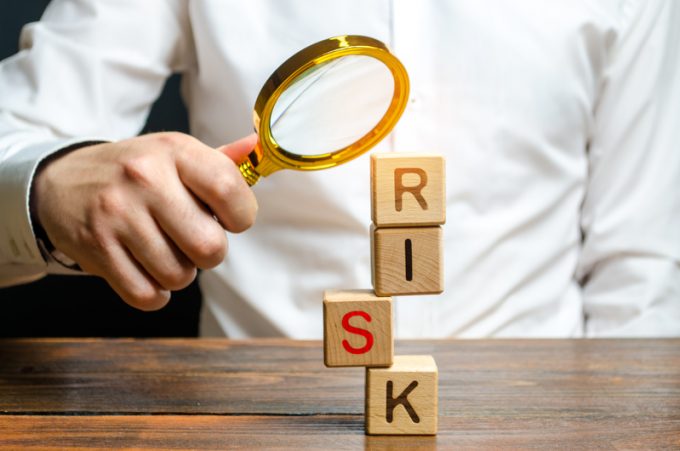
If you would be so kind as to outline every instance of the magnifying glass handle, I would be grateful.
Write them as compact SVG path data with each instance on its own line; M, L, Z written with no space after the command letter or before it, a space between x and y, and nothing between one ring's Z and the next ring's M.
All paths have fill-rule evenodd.
M247 159L239 165L239 169L242 175L249 186L253 186L257 183L261 176L256 170L253 164L250 160L251 159Z

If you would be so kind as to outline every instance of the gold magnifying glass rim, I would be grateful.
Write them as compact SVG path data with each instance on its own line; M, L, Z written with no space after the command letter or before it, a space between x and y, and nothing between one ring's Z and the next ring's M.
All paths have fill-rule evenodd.
M261 90L255 103L253 121L259 136L259 153L257 162L251 160L258 174L264 176L280 169L291 169L304 171L317 170L333 167L351 160L366 152L383 139L396 125L406 106L409 93L409 81L407 73L401 62L393 55L381 41L369 37L357 35L345 35L326 39L303 49L284 62L268 79ZM394 92L391 102L384 115L372 129L358 140L347 146L333 151L314 155L299 155L280 146L272 135L270 120L275 104L283 92L302 74L309 69L334 59L350 55L361 55L375 58L382 62L390 71L394 80Z

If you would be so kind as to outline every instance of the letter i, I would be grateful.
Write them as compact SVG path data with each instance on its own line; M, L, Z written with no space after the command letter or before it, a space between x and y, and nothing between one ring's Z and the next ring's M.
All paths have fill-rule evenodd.
M412 243L411 239L406 239L404 245L405 243L405 277L408 282L413 280Z

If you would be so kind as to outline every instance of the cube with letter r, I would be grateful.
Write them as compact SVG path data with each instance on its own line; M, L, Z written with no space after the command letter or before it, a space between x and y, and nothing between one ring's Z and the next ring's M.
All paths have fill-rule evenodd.
M392 299L388 297L378 297L370 290L325 291L323 304L324 324L324 362L327 367L347 367L351 366L386 367L392 365L393 355L392 309Z
M417 226L432 226L445 224L445 160L442 155L413 153L376 153L371 155L371 207L373 223L378 227Z

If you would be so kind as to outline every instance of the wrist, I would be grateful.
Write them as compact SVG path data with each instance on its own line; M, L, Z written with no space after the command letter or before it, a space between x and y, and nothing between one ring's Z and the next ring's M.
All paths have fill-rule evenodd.
M42 223L39 206L43 197L40 193L46 190L44 176L45 169L54 161L75 150L93 145L102 143L107 141L87 141L71 145L50 155L41 161L36 169L30 189L29 202L29 211L32 229L39 250L43 258L47 262L54 261L67 268L80 270L80 268L78 264L62 252L57 249L50 238Z

